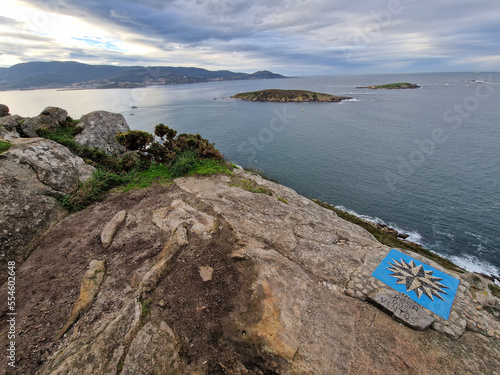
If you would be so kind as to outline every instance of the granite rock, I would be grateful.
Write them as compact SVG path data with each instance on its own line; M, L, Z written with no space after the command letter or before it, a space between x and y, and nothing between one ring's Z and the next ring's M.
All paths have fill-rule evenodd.
M125 119L121 114L104 111L95 111L83 116L77 126L84 129L76 135L75 140L77 143L83 146L99 148L110 154L117 154L125 152L126 150L123 146L119 144L115 138L116 135L120 133L128 132L130 129Z

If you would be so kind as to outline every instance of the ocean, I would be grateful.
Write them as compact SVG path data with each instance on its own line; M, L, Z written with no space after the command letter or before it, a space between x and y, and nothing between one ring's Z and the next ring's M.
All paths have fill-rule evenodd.
M152 131L156 124L163 123L181 132L198 133L212 141L227 158L236 164L261 170L268 177L294 189L301 194L327 202L369 220L389 225L401 232L410 234L410 239L472 271L500 275L500 102L500 73L427 73L419 74L355 75L295 78L275 80L236 81L128 89L88 90L46 90L1 92L0 102L8 105L13 113L23 116L36 116L46 105L65 108L74 119L95 110L104 110L123 113L132 129ZM270 88L303 89L352 97L349 101L338 103L256 103L228 99L236 93ZM420 84L420 89L396 90L370 90L356 87L395 82L410 82Z

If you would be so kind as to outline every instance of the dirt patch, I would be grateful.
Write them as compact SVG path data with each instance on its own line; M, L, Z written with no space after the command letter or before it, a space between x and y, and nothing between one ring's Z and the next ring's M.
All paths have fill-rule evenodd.
M251 260L237 261L229 255L240 247L232 230L226 222L219 222L219 229L212 239L207 241L200 238L189 238L190 243L181 253L168 276L162 281L151 297L151 320L157 324L162 320L170 325L178 336L181 344L180 356L187 362L187 367L193 370L203 369L206 374L222 374L239 373L243 367L241 357L225 336L224 322L240 300L250 300L252 279L248 270L252 268ZM213 267L212 280L204 281L200 275L200 267Z
M17 269L16 280L17 336L16 340L17 374L37 374L56 350L70 341L71 336L82 338L89 337L100 323L101 316L112 316L123 304L123 296L131 295L133 291L127 286L134 271L152 260L161 250L168 236L145 219L153 208L169 205L171 193L175 194L173 187L156 186L152 188L130 192L123 194L111 194L107 199L79 212L70 215L63 220L44 238L26 261ZM78 297L83 276L92 259L106 260L107 274L96 301L89 312L81 316L79 320L60 341L55 339L56 335L70 315L73 306ZM101 243L100 234L105 224L119 211L126 209L135 213L118 232L112 246L105 250ZM0 347L5 348L8 328L6 305L0 310ZM0 356L0 365L1 369L8 369L5 356ZM0 291L0 300L7 301L5 284Z

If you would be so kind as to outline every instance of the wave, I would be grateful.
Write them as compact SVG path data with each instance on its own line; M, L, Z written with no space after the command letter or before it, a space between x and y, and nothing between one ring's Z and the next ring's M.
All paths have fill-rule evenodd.
M482 261L473 255L465 254L466 255L454 256L450 256L450 260L457 265L462 268L466 269L467 271L500 277L500 269L497 267L487 262Z
M487 262L479 260L477 257L467 254L458 256L454 255L446 255L436 250L431 246L425 242L423 237L416 231L409 231L391 223L387 224L381 219L377 217L373 217L366 215L360 214L353 210L345 208L344 206L335 206L339 209L366 221L377 224L386 225L391 228L402 234L407 234L410 236L406 240L420 245L434 253L440 256L448 259L460 267L468 271L488 275L495 276L496 278L500 278L500 269L497 267Z
M386 225L390 228L395 230L401 234L407 234L409 237L405 240L412 242L414 242L420 245L423 245L423 237L416 231L412 231L404 229L395 225L391 223L388 224L381 219L377 217L371 217L367 215L360 214L353 210L348 209L342 206L335 206L339 209L364 220L369 222L382 225Z

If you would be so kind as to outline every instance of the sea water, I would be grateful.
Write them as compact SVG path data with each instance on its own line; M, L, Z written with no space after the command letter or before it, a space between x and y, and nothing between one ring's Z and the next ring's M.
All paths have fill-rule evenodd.
M386 224L402 232L410 234L409 238L471 270L499 275L500 265L500 146L500 73L435 73L431 74L363 75L293 78L289 79L221 82L133 89L81 90L68 91L46 90L1 92L0 102L8 105L13 113L28 116L35 116L46 106L58 106L66 109L74 119L95 109L123 113L131 128L152 132L156 124L163 123L181 132L198 133L216 144L228 159L237 164L262 170L266 175L308 197L317 198L373 221ZM264 103L233 100L228 98L236 93L270 88L303 89L352 97L349 101L338 103ZM420 84L420 89L396 90L371 90L356 87L394 82L410 82Z

